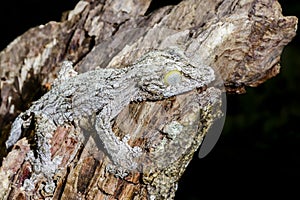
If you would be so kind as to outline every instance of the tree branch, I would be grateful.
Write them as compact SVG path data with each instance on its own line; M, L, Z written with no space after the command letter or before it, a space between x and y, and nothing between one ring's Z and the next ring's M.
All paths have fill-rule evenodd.
M245 86L256 86L279 73L280 65L280 56L285 45L289 43L295 35L297 23L297 17L283 17L279 3L274 0L220 0L216 1L186 0L175 6L165 6L145 16L151 0L102 1L94 0L92 1L80 1L75 8L60 22L51 22L31 29L16 39L0 53L1 96L0 119L0 127L3 137L3 147L9 133L11 122L20 112L25 111L34 100L40 97L54 80L63 60L70 60L74 62L76 71L82 73L98 68L121 68L129 65L150 49L164 49L168 47L175 47L183 50L193 63L200 63L214 68L223 80L228 92L241 93L245 92ZM129 104L113 121L113 131L122 138L127 133L143 132L152 139L151 144L160 143L164 140L151 127L160 127L162 123L169 124L175 119L183 123L185 119L198 124L200 119L201 126L197 125L194 129L184 131L186 152L181 154L169 167L154 171L147 170L142 173L133 173L124 179L120 179L106 172L106 167L109 159L99 150L92 138L83 145L81 138L83 133L74 126L59 126L52 134L50 142L52 158L59 155L62 159L54 176L55 184L54 193L48 194L42 186L45 180L41 179L38 185L32 193L25 192L24 183L31 176L35 166L27 160L27 153L33 149L30 134L18 141L14 147L4 159L0 169L1 187L0 196L5 199L10 198L28 198L32 195L36 198L73 199L77 198L92 199L103 199L107 197L115 199L145 199L149 198L164 199L173 199L177 183L194 153L200 145L203 138L213 121L209 116L209 112L204 112L199 103L199 94L195 91L164 100ZM144 146L144 140L130 141L130 145ZM184 138L179 137L174 141L182 141ZM193 114L201 118L190 118Z

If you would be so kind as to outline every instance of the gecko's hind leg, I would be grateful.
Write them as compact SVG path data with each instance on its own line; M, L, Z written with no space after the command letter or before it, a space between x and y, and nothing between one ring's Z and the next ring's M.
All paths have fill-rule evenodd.
M24 187L26 191L30 191L34 190L36 184L39 180L44 179L44 185L43 190L48 194L53 194L54 190L55 190L56 186L54 178L55 173L59 170L59 166L62 160L62 156L58 155L54 156L52 155L51 148L52 148L51 143L53 136L53 134L57 127L52 118L47 115L43 113L38 113L36 112L34 116L34 121L35 129L34 127L35 137L35 148L31 149L27 154L25 159L31 163L32 169L32 173L30 177L24 181L23 187Z

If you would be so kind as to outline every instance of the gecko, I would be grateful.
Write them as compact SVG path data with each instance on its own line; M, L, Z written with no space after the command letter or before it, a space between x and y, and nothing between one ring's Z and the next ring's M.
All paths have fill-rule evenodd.
M22 136L22 132L27 129L33 123L37 124L42 123L50 127L48 132L55 131L57 127L69 123L85 128L84 119L94 115L95 122L93 124L97 136L103 144L105 150L113 163L120 165L125 168L131 170L136 169L137 164L133 159L142 154L142 149L136 146L132 147L127 143L128 135L121 140L112 131L111 122L130 102L140 102L149 100L154 101L161 100L197 89L205 86L212 82L215 78L214 70L210 67L204 64L198 65L193 65L183 53L174 49L166 50L152 50L142 56L130 66L118 69L107 68L105 69L98 69L79 74L74 71L71 61L65 61L52 88L38 100L27 110L19 115L12 124L11 131L5 147L9 148L15 144L18 139ZM50 150L42 155L48 158L39 158L40 165L57 165L51 158ZM42 146L49 145L46 141L38 141L37 149L42 148ZM54 172L48 173L48 176L52 176ZM34 131L39 132L38 128ZM53 182L47 185L53 185Z

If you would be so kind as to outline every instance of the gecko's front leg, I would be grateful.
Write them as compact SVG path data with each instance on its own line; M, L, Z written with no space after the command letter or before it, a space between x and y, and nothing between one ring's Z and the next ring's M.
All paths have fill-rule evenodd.
M96 116L95 127L97 134L103 143L104 147L113 163L116 167L110 166L111 172L117 171L119 172L114 174L122 178L126 175L125 171L130 171L137 170L138 166L137 160L142 154L142 149L136 146L132 148L128 143L129 139L130 139L129 135L125 135L122 140L118 137L115 134L112 130L110 119L111 114L111 110L110 106L105 106L100 113ZM124 171L124 174L120 173Z

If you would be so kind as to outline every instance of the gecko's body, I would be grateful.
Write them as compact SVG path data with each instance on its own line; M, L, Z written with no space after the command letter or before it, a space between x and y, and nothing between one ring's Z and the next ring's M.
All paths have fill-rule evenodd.
M121 111L125 107L132 101L155 100L160 100L186 92L206 85L214 80L214 71L208 66L192 66L185 57L173 50L167 51L152 51L140 58L139 60L129 67L121 69L102 69L91 71L75 76L68 76L74 72L70 63L66 63L62 71L66 71L49 92L44 95L37 101L26 111L18 116L12 125L10 136L6 143L7 148L11 146L20 138L23 129L28 127L34 120L43 120L51 125L54 131L57 126L72 122L81 127L81 120L93 115L95 120L93 125L108 154L112 158L113 162L131 170L136 168L136 163L133 162L133 158L139 155L141 148L129 146L125 140L120 140L116 137L111 128L111 122ZM40 141L38 147L46 143Z

